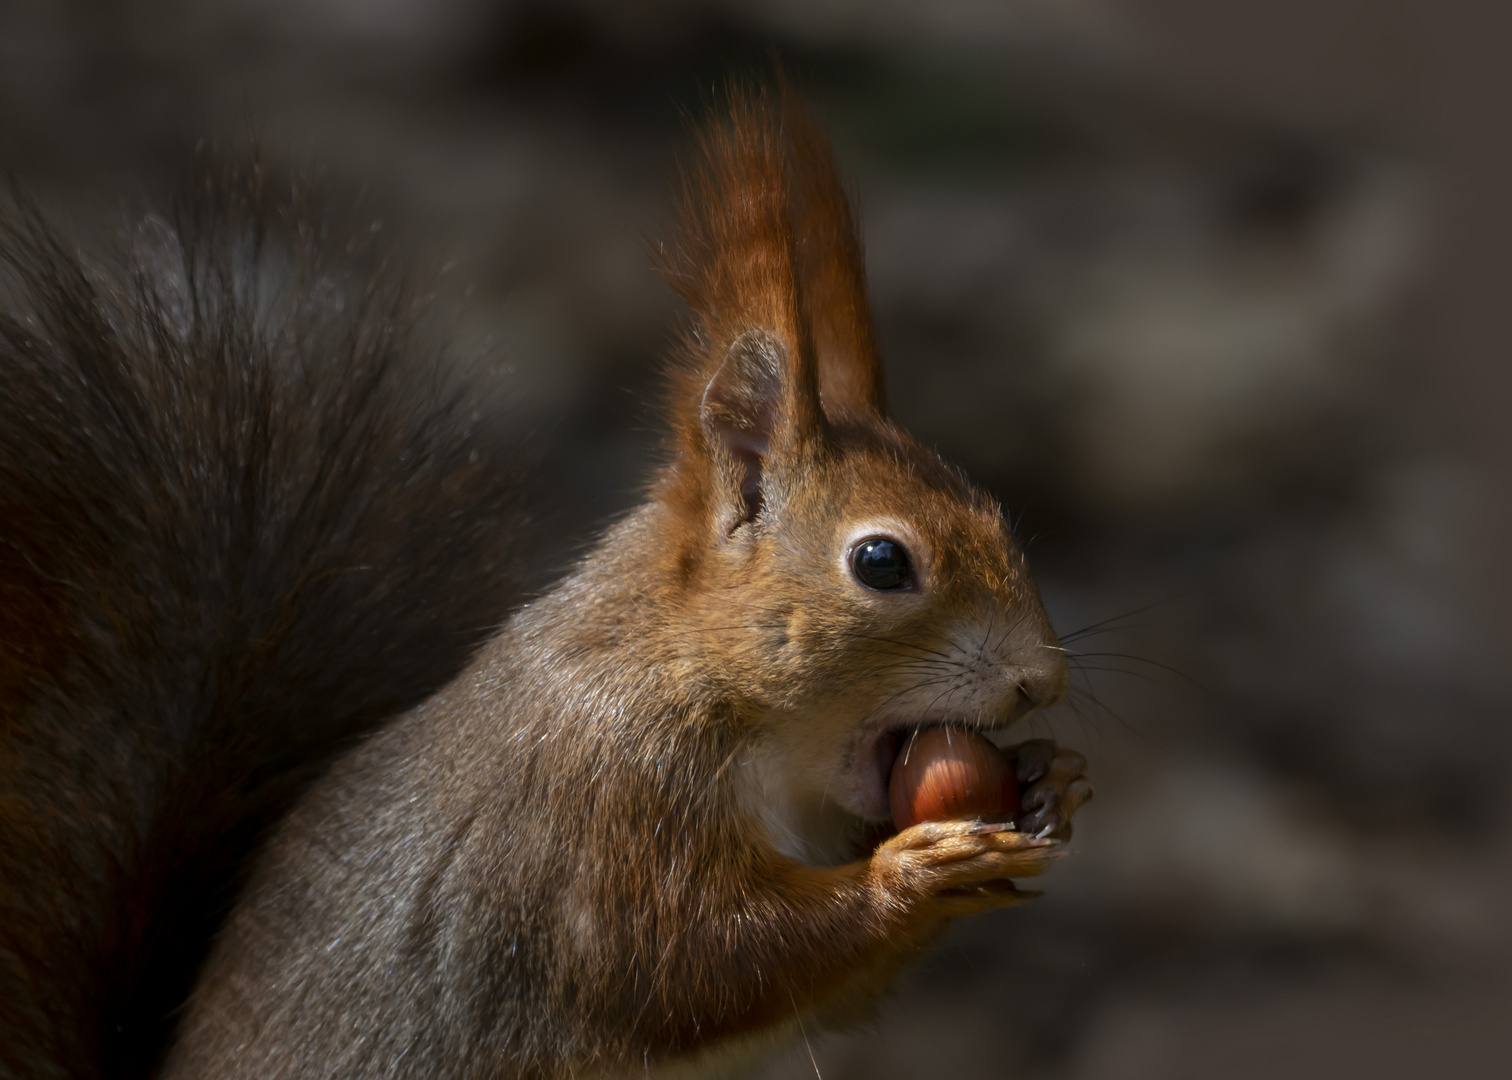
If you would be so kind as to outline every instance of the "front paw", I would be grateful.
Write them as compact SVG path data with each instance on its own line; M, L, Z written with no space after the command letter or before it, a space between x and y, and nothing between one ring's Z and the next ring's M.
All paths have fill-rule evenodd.
M1015 774L1020 786L1021 811L1016 822L1017 828L1025 834L1066 840L1072 835L1071 819L1076 810L1093 796L1093 788L1085 773L1087 763L1080 753L1059 747L1051 740L1037 739L1009 748L1006 752L1014 762Z
M1062 853L1063 845L1059 840L1034 836L969 819L923 822L900 832L879 846L871 858L872 877L884 890L890 902L926 918L955 916L1017 903L1026 897L1015 889L1010 879L1041 875Z

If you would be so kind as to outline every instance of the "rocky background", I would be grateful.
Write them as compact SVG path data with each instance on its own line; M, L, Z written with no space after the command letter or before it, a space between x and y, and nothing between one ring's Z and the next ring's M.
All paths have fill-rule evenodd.
M440 270L460 353L505 365L516 416L535 436L559 563L604 520L629 504L655 447L650 392L680 309L653 269L648 244L669 231L672 164L686 127L728 70L762 71L775 53L811 92L859 193L877 316L899 419L998 493L1017 521L1056 624L1079 652L1076 694L1037 727L1087 751L1099 791L1043 901L958 925L860 1032L812 1035L766 1077L1181 1077L1502 1075L1512 1001L1512 843L1507 796L1505 331L1508 77L1496 67L1509 20L1490 4L1278 0L1265 6L1201 0L642 0L9 0L0 6L0 163L65 219L87 225L166 174L200 139L258 140L275 170L312 170Z

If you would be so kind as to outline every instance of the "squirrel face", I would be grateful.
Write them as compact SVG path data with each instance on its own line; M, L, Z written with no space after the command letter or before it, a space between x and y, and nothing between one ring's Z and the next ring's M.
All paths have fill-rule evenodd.
M698 315L670 387L675 454L652 496L669 521L662 579L674 595L674 656L691 665L743 727L751 750L739 764L752 810L766 820L779 847L806 859L839 861L866 824L888 821L888 774L906 735L922 727L960 724L995 730L1063 695L1069 678L1063 654L998 505L890 421L869 310L859 241L822 131L791 94L783 94L778 117L761 96L737 97L731 123L703 134L703 166L686 182L685 236L668 274Z
M1002 514L990 499L894 425L878 416L830 419L810 410L805 430L790 424L780 376L770 385L781 430L731 426L730 387L713 379L703 400L711 452L699 526L686 537L694 571L680 619L697 649L699 664L750 727L752 749L746 760L749 799L785 850L811 860L844 859L855 824L888 820L887 784L893 762L913 730L954 724L1001 730L1030 710L1060 700L1067 683L1066 661ZM748 382L734 397L755 401ZM764 350L775 360L782 350L770 340Z
M806 637L783 694L765 717L777 740L790 744L788 786L801 797L831 800L849 814L871 821L888 820L887 785L894 760L911 733L923 727L961 725L1001 730L1034 708L1059 702L1069 681L1065 657L999 507L929 453L893 428L880 439L854 436L800 499L791 500L791 521L774 523L786 541L771 558L789 583L787 600ZM906 561L900 584L871 572L880 548L888 571ZM778 657L767 656L772 671L783 668ZM776 594L777 580L764 582Z

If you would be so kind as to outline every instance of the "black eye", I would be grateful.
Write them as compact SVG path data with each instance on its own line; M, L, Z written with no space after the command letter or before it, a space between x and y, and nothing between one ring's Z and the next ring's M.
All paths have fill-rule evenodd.
M913 580L908 554L901 544L886 538L873 538L860 543L852 550L851 563L854 576L864 585L875 590L893 590L907 587Z

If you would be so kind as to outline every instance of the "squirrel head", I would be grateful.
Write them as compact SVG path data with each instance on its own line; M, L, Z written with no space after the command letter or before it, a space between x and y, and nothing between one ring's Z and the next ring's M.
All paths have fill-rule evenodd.
M675 454L659 479L652 499L670 525L657 558L664 571L679 663L687 663L748 730L747 791L780 847L806 858L827 858L833 837L888 818L887 777L903 739L920 726L966 725L994 731L1065 694L1066 660L997 502L890 421L869 308L860 242L823 131L784 83L775 92L735 89L728 121L701 132L701 162L684 176L684 239L668 262L668 276L697 315L673 373L670 402Z

